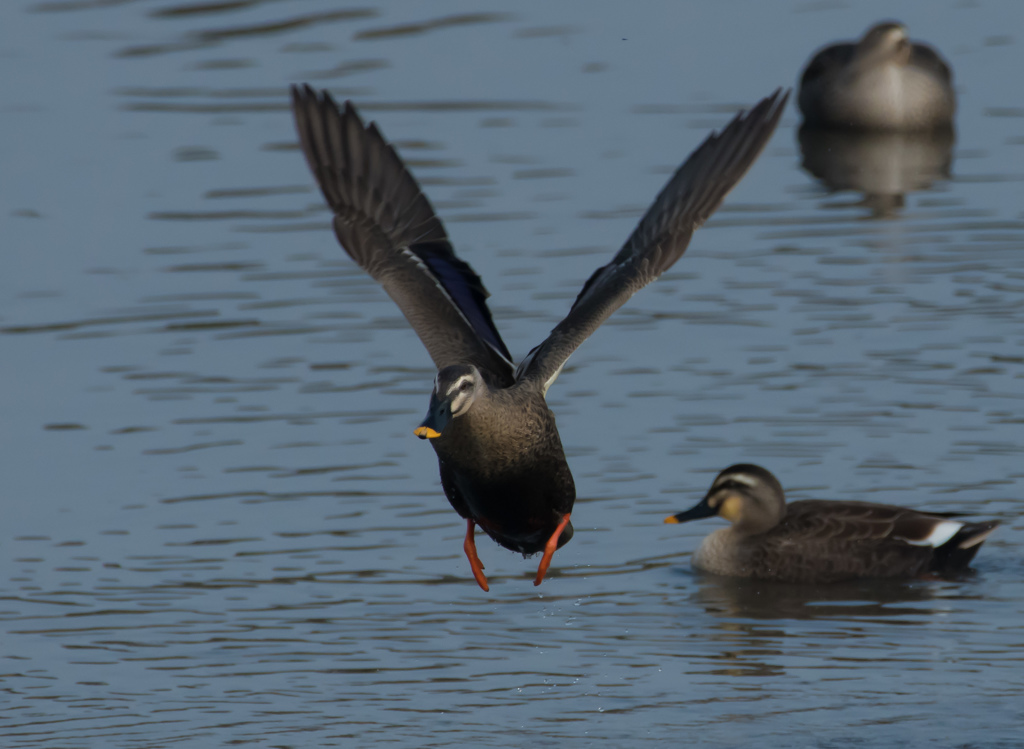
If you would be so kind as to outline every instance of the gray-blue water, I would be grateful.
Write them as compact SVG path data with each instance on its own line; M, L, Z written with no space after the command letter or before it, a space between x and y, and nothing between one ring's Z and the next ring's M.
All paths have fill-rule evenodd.
M0 529L0 743L3 747L620 746L1021 746L1024 723L1024 107L1024 7L1017 2L470 2L184 1L12 0L0 3L0 425L3 507ZM618 248L671 172L708 132L780 85L792 86L813 50L891 16L940 49L955 69L959 106L956 143L918 156L924 176L901 188L898 159L879 146L848 157L869 186L833 192L805 169L792 105L763 156L672 271L636 297L578 351L549 395L579 488L573 541L559 552L543 586L530 584L537 564L479 538L492 593L477 589L460 548L464 527L441 493L433 451L411 434L426 408L433 367L394 304L340 251L297 145L286 100L287 84L303 80L354 100L398 146L439 211L460 254L485 278L497 322L515 356L523 356L562 317L584 280ZM662 517L695 503L718 470L740 460L766 464L796 497L859 498L1002 519L966 580L806 588L730 583L693 576L688 555L719 521L665 527Z

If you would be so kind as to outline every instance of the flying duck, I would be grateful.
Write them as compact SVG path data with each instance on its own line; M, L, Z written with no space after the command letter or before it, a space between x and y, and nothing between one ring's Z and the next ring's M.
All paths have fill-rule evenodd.
M899 22L882 22L870 28L859 41L838 43L823 48L814 55L802 74L798 99L799 106L805 117L805 126L859 130L922 131L951 128L956 105L950 68L934 49L924 44L911 42L906 28Z
M732 526L712 532L693 555L692 564L696 569L720 575L801 583L828 583L861 578L914 578L929 574L955 573L966 569L984 541L998 525L998 521L964 522L942 513L927 513L895 506L855 501L802 500L786 504L782 485L771 472L757 465L737 464L719 473L705 497L694 508L666 518L665 523L679 523L716 515L731 521Z
M712 133L674 174L620 251L587 280L566 317L516 367L494 323L485 300L488 295L479 276L455 254L444 227L410 171L373 123L365 126L350 101L341 110L329 94L306 85L292 87L292 106L302 151L333 215L336 238L350 257L380 283L411 324L437 367L426 419L413 431L431 442L438 457L442 487L452 506L466 522L464 550L476 581L484 591L490 590L475 546L475 525L502 546L526 555L544 552L533 584L541 584L555 551L573 537L570 515L577 494L555 423L544 397L571 354L609 315L681 258L693 233L715 210L756 159L774 131L789 95L778 90L747 113L739 113L720 134Z

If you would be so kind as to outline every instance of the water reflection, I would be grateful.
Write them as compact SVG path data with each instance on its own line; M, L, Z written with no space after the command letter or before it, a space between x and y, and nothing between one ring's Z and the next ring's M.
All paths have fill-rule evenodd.
M123 47L116 53L120 58L141 58L175 53L188 52L214 47L226 42L251 37L273 36L306 28L334 23L359 21L376 16L379 11L369 8L356 8L300 14L293 12L287 16L270 20L236 24L215 29L207 28L187 30L175 40L162 43L135 45ZM228 11L238 10L240 6L233 3L212 3L204 5L180 6L156 12L155 18L168 21L194 17L205 23L209 22L206 16L215 16ZM67 8L45 7L46 10L66 10Z
M910 192L930 190L936 182L950 177L955 139L953 131L916 133L839 131L802 127L798 134L803 168L822 182L830 192L857 190L865 195L861 205L868 208L873 218L892 218L903 208L906 194Z
M1021 403L1024 374L1024 226L1020 209L1024 118L1002 71L1022 68L1018 7L1010 0L958 5L921 27L955 64L961 88L955 180L945 171L888 221L868 221L799 172L796 134L780 135L677 267L611 319L550 392L588 518L545 590L531 587L520 556L500 550L486 561L501 595L490 600L466 583L461 526L436 485L436 457L412 436L434 368L392 302L335 247L287 118L287 84L323 75L339 97L352 96L394 137L488 289L520 356L563 316L591 269L611 255L687 150L745 101L796 76L812 45L847 31L860 6L732 4L652 3L507 3L485 10L457 0L345 5L327 0L18 0L0 3L0 37L19 74L3 78L6 294L0 314L5 532L0 537L1 746L5 749L184 746L487 746L526 741L542 746L673 746L695 735L710 746L788 747L806 735L819 747L975 745L982 749L1020 744L1024 600ZM681 535L660 520L708 485L710 470L744 459L764 459L802 477L794 492L978 512L1005 520L968 581L772 591L677 572L708 529ZM895 0L888 12L914 23L919 9Z
M823 585L803 585L719 577L714 575L694 574L698 588L685 599L690 603L717 617L728 619L743 618L759 620L768 619L792 619L803 620L836 619L840 620L885 618L896 624L911 624L934 613L931 607L909 605L933 602L936 597L936 589L931 583L916 581L865 580Z

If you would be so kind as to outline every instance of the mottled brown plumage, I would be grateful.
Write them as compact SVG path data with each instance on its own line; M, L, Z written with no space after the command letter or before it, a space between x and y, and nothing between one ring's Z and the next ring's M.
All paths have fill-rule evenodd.
M803 583L826 583L861 578L913 578L929 573L946 573L964 570L998 521L967 523L939 513L926 513L902 507L855 501L804 500L786 504L781 485L769 471L753 464L739 464L722 471L703 500L691 510L666 518L666 522L682 522L718 514L732 521L732 527L715 531L705 539L693 557L693 567L716 574Z
M451 505L468 522L464 549L479 586L488 589L473 537L476 524L501 545L524 554L544 552L534 583L540 584L555 551L573 536L570 514L575 500L575 487L545 394L571 353L617 308L681 257L693 233L712 213L761 152L775 128L788 97L779 91L736 118L719 134L711 134L675 173L619 253L590 277L564 320L515 369L486 304L487 293L477 273L455 255L442 225L408 169L372 123L365 127L350 102L340 110L328 94L306 87L292 87L292 105L303 153L334 215L334 231L345 250L396 302L426 347L438 369L427 416L415 434L430 439L438 456L442 485Z

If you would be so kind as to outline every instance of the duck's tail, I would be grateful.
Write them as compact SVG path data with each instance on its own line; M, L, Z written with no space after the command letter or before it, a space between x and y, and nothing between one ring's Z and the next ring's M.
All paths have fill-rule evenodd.
M988 536L995 530L999 521L989 521L973 523L964 523L950 539L935 549L930 571L939 573L961 571L966 569Z

